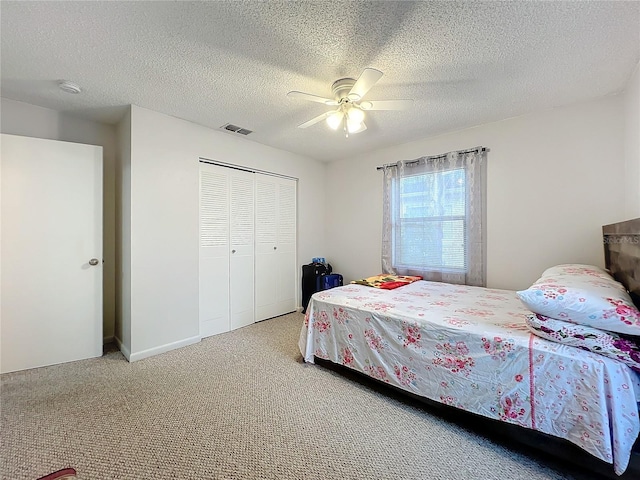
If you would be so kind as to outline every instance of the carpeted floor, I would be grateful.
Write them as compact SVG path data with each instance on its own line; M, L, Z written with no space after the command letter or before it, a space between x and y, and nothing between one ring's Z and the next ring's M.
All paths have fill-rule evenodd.
M323 367L303 364L296 345L303 317L295 313L206 339L198 344L130 364L118 351L111 351L101 358L2 375L0 471L3 479L33 479L67 466L77 469L79 479L374 479L397 480L423 479L442 480L465 479L499 480L585 479L590 477L575 470L559 471L556 464L539 455L529 456L508 448L432 414L428 409L384 395Z

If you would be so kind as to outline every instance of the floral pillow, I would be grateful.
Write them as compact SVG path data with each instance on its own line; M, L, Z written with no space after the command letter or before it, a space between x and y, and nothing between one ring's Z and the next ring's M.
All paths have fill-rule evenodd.
M527 315L526 323L530 330L537 336L565 345L573 346L609 357L620 361L631 367L635 371L640 373L640 337L635 341L631 339L622 337L616 334L581 325L577 325L553 319L537 314Z
M593 275L566 275L561 274L553 276L544 275L526 290L517 292L518 297L531 311L551 318L594 327L599 329L632 335L640 335L640 312L634 305L629 295L621 284L612 279Z

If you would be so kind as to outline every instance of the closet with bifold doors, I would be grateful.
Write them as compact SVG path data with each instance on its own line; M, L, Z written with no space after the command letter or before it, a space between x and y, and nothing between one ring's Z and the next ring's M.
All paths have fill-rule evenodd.
M297 179L235 167L200 161L200 223L199 296L200 334L203 338L245 326L258 321L288 313L296 309L297 282L296 249Z

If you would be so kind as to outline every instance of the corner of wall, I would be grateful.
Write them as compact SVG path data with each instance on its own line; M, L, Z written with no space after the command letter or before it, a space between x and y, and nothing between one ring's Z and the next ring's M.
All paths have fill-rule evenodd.
M640 217L640 63L639 61L626 86L623 94L624 108L624 146L625 168L625 219L628 219Z
M131 355L131 204L131 106L117 125L116 139L117 143L115 185L115 215L116 245L115 250L116 262L115 280L116 286L115 305L115 340L122 353L129 360Z
M129 361L131 361L131 354L129 349L122 341L118 336L114 336L114 340L119 349L125 358Z

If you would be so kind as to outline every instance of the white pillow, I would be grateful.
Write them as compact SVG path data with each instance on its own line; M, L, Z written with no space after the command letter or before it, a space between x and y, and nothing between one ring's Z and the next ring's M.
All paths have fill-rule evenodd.
M518 297L531 311L551 318L594 327L603 330L632 335L640 335L640 314L623 286L603 271L606 276L601 273L567 273L567 269L561 266L546 270L542 277L526 290L517 292ZM549 271L556 274L550 276Z
M615 281L609 274L607 271L597 266L581 264L561 264L548 268L542 273L541 277L564 275L584 275L593 276L610 279Z

